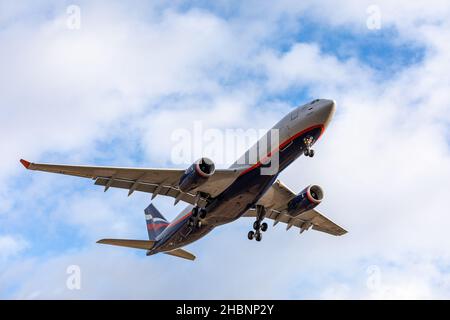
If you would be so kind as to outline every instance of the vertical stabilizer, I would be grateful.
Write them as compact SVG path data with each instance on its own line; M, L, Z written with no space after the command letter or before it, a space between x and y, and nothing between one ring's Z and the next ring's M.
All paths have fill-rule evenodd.
M151 240L155 240L158 235L167 227L169 223L165 218L156 208L153 204L150 204L145 210L145 216L146 222L149 238Z

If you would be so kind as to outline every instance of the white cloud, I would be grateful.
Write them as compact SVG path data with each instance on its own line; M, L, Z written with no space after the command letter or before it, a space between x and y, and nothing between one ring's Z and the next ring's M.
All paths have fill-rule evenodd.
M0 262L4 262L5 260L18 254L25 249L28 245L26 241L20 237L16 237L11 235L0 235Z
M16 168L19 156L33 157L47 150L69 151L100 138L107 139L110 134L106 131L109 124L142 110L147 106L154 106L162 96L174 94L189 94L216 90L215 79L206 77L204 72L227 60L229 55L245 53L245 47L228 45L234 41L227 27L222 20L205 12L195 10L181 14L166 9L162 15L146 21L136 20L114 6L107 6L108 10L87 4L82 8L84 29L74 31L66 29L64 10L54 19L30 26L19 22L0 33L0 41L5 44L2 48L0 87L2 104L9 114L1 118L1 147L10 151L3 159L5 173Z
M367 68L363 68L357 61L351 60L344 62L340 62L336 57L321 53L318 44L313 44L297 43L287 52L277 56L270 52L261 57L261 63L267 69L268 81L268 88L276 92L288 90L289 89L294 90L300 87L314 87L315 91L319 92L328 91L332 88L336 91L345 88L351 88L356 89L363 85L367 85L371 75L371 70Z
M359 283L353 283L351 286L347 283L342 283L336 282L325 287L320 298L331 299L444 299L448 296L450 287L448 281L449 275L447 271L440 265L439 261L434 261L424 257L417 258L411 257L397 257L388 264L381 266L369 266L366 270L365 279Z

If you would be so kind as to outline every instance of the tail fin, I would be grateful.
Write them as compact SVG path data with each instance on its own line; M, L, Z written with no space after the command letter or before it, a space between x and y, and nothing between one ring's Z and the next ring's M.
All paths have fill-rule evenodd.
M169 223L165 218L156 208L153 204L150 204L145 210L145 216L147 227L149 238L151 240L155 240L158 235L169 225Z

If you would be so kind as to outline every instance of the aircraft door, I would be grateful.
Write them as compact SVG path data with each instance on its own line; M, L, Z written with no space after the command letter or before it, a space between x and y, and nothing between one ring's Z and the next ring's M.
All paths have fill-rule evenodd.
M296 109L290 113L290 119L287 125L287 134L290 138L291 137L296 134L297 126L299 115L299 111L300 110Z

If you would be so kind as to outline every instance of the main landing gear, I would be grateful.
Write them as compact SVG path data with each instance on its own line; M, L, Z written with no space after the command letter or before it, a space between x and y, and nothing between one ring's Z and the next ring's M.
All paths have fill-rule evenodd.
M192 210L192 214L190 218L189 219L189 226L192 227L200 228L202 225L202 218L203 220L206 216L206 210L198 207L194 207Z
M257 205L256 207L257 215L256 220L253 224L253 227L254 231L252 230L248 232L248 239L251 240L255 239L258 242L262 240L262 233L260 232L264 232L267 231L268 227L267 223L263 222L262 222L265 216L265 209L262 205Z
M314 152L311 148L313 141L313 137L309 136L303 139L303 141L305 145L304 155L306 156L313 157L315 153Z

